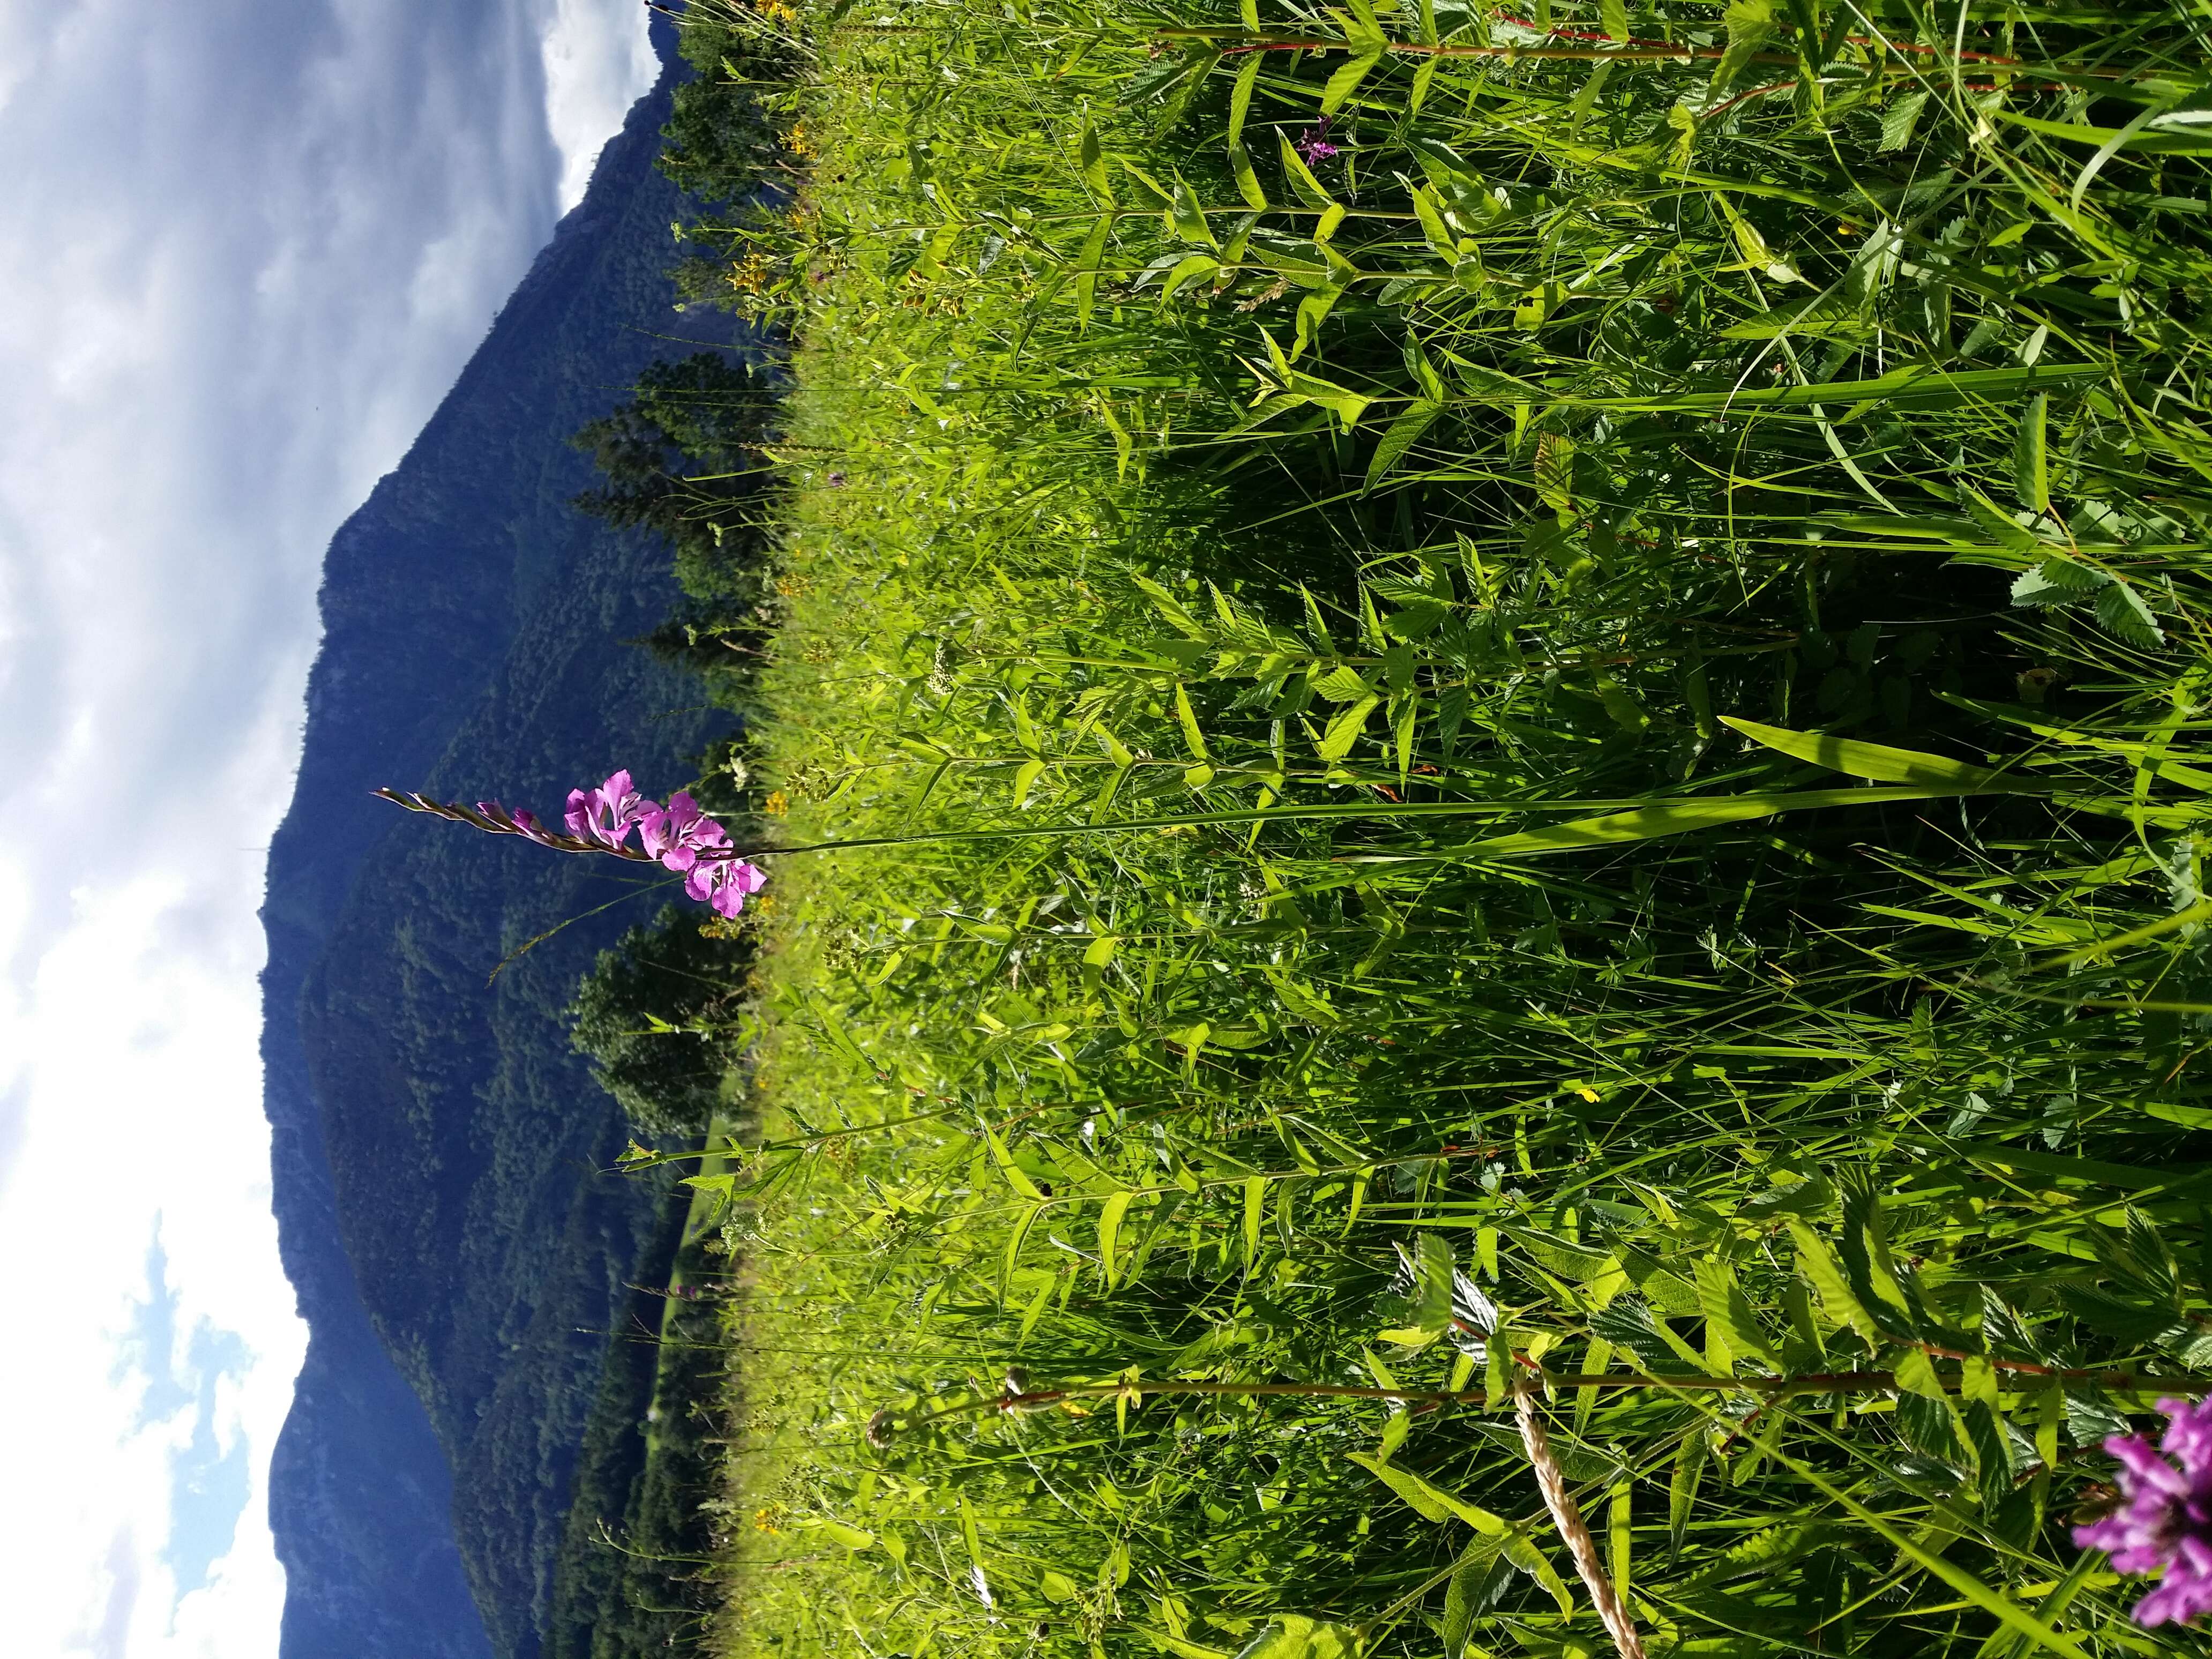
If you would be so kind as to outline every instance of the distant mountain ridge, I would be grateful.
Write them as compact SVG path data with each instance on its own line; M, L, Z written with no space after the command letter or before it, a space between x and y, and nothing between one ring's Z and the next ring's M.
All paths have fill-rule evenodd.
M665 24L654 24L665 70L601 155L588 194L562 224L413 447L333 538L320 597L325 639L310 678L305 748L294 799L270 851L263 1054L281 1252L312 1334L297 1394L271 1463L270 1519L288 1577L283 1659L530 1659L537 1652L575 1453L627 1280L659 1249L660 1188L600 1175L623 1144L619 1115L568 1047L562 1012L595 951L666 898L620 866L560 857L402 813L368 793L383 783L556 809L569 787L629 763L649 788L678 785L717 725L692 686L624 641L651 629L677 601L665 547L579 515L568 501L592 479L567 437L615 405L647 362L708 343L676 334L666 229L683 200L653 166L680 67ZM560 931L485 985L495 965L526 939L613 900L613 907Z

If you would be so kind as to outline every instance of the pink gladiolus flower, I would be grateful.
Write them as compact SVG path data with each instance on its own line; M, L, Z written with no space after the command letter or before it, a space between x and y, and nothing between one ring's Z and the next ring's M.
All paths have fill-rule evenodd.
M2146 1627L2186 1621L2212 1611L2212 1401L2196 1403L2166 1398L2157 1407L2171 1421L2158 1446L2146 1436L2112 1436L2104 1442L2105 1449L2122 1464L2117 1475L2124 1505L2103 1521L2074 1529L2076 1546L2106 1551L2114 1568L2128 1574L2163 1571L2163 1579L2134 1609L2135 1620Z
M665 810L650 802L641 821L641 840L645 850L672 872L682 873L694 869L702 854L727 845L727 836L717 822L705 816L688 792L678 792L671 799Z
M766 873L744 859L730 858L699 866L687 880L687 890L695 897L704 897L716 913L726 919L736 917L744 908L745 899L765 885ZM712 872L711 890L702 894L694 885L701 872Z
M599 790L570 792L566 818L570 833L580 839L595 842L611 848L623 846L631 828L641 821L649 804L635 787L630 773L626 769L615 772Z

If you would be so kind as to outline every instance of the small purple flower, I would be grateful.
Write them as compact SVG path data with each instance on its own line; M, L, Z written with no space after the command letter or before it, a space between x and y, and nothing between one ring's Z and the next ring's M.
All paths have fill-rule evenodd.
M2147 1573L2163 1569L2163 1579L2134 1609L2134 1619L2144 1627L2191 1620L2212 1611L2212 1401L2194 1404L2178 1399L2164 1399L2157 1406L2172 1420L2157 1447L2145 1436L2113 1436L2104 1441L2105 1450L2121 1463L2118 1479L2124 1506L2100 1522L2074 1529L2076 1546L2105 1551L2120 1572Z
M1333 118L1322 117L1316 125L1295 142L1293 147L1310 167L1340 154L1339 147L1328 141Z
M630 829L641 821L650 804L635 788L630 773L626 769L615 772L599 790L570 792L565 819L571 834L580 839L595 842L611 848L623 845Z

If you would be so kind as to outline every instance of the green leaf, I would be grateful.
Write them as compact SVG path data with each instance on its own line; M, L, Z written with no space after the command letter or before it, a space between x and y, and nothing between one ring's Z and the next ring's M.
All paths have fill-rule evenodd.
M1574 1611L1574 1601L1567 1585L1547 1557L1528 1537L1517 1532L1508 1540L1504 1549L1504 1559L1551 1595L1562 1616L1571 1616Z
M1477 1535L1461 1557L1448 1583L1441 1632L1446 1659L1465 1659L1475 1618L1494 1601L1505 1580L1502 1546L1496 1540Z
M1837 789L1771 794L1715 797L1625 811L1474 842L1456 850L1473 856L1513 857L1615 846L1761 818L1788 811L1886 801L1924 799L1932 794L1960 793L1954 790Z
M986 1127L984 1132L987 1144L1000 1170L1018 1194L1032 1200L1042 1199L1043 1195L1029 1176L1019 1168L1006 1143L996 1132Z
M1441 412L1441 404L1425 399L1417 400L1394 419L1378 441L1367 470L1364 490L1371 491L1382 478L1390 472Z
M1247 148L1240 139L1231 137L1228 142L1227 149L1232 173L1242 199L1256 212L1264 212L1269 210L1270 202L1256 174ZM1231 252L1240 252L1243 243L1232 244Z
M2043 559L2017 577L2010 587L2009 598L2013 605L2041 607L2079 603L2110 586L2112 579L2102 571L2055 554Z
M1112 228L1112 215L1104 213L1097 221L1079 251L1075 267L1074 295L1079 325L1086 326L1094 311L1097 276Z
M1440 197L1433 185L1425 184L1417 187L1413 193L1413 203L1417 218L1431 250L1441 258L1449 261L1456 259L1456 242L1443 216Z
M1037 1220L1052 1205L1050 1200L1041 1200L1027 1208L1010 1232L1002 1263L1001 1281L1001 1300L1011 1285L1021 1251Z
M1194 758L1203 763L1210 759L1206 744L1186 690L1179 682L1173 690L1176 716L1187 744Z
M1438 1488L1413 1472L1386 1462L1370 1453L1347 1453L1347 1460L1369 1470L1425 1519L1439 1524L1455 1517L1466 1522L1484 1535L1500 1538L1510 1536L1514 1530L1504 1518Z
M1382 701L1378 696L1369 695L1343 709L1331 721L1325 733L1316 745L1318 756L1324 763L1333 766L1345 758L1358 741L1370 714Z
M1318 106L1322 116L1333 116L1381 60L1383 53L1379 50L1361 52L1335 70L1325 84Z
M872 1547L877 1541L875 1534L828 1518L817 1520L812 1529L848 1550L862 1550Z
M1212 234L1205 212L1191 186L1179 179L1176 184L1169 214L1170 228L1185 240L1218 248L1218 245Z
M1996 793L2048 793L2047 788L2036 781L1929 754L1823 734L1800 732L1723 715L1723 722L1755 742L1796 758L1870 781L1915 786L1934 794Z
M1079 165L1084 183L1095 199L1107 205L1114 204L1115 198L1099 140L1093 125L1086 115L1079 142Z
M1693 1423L1682 1437L1669 1480L1669 1519L1670 1548L1679 1554L1710 1451L1704 1423Z
M1322 211L1338 206L1334 199L1316 177L1292 144L1287 133L1278 131L1279 152L1282 166L1293 190L1307 206L1317 211Z
M1626 0L1600 0L1600 25L1607 38L1616 43L1626 43L1630 38L1630 33Z
M1716 91L1726 87L1738 76L1773 33L1777 24L1771 0L1732 0L1725 13L1729 44L1711 84Z
M1881 118L1880 151L1893 152L1905 149L1910 143L1916 124L1928 100L1928 93L1916 92L1897 99L1884 111Z
M1776 1373L1784 1369L1779 1353L1759 1327L1732 1267L1724 1261L1708 1258L1697 1261L1694 1271L1701 1311L1709 1326L1717 1326L1729 1349L1741 1357L1763 1358Z
M1266 54L1255 52L1247 54L1232 84L1230 100L1227 137L1232 145L1239 145L1256 83Z
M1129 1191L1118 1191L1110 1194L1102 1205L1098 1224L1098 1246L1103 1270L1109 1287L1114 1287L1119 1281L1117 1245L1121 1227L1133 1196Z
M1237 1652L1234 1659L1356 1659L1361 1650L1360 1634L1351 1626L1312 1620L1303 1615L1277 1614L1269 1626Z
M2015 445L2015 477L2017 495L2023 507L2039 515L2050 512L2047 445L2049 394L2045 392L2033 398L2022 419Z
M2116 580L2099 593L2094 608L2097 621L2109 632L2129 643L2147 648L2165 643L2163 631L2151 611L2131 585Z
M1825 1241L1803 1222L1792 1220L1786 1224L1796 1247L1796 1269L1816 1292L1832 1322L1854 1330L1870 1345L1877 1345L1883 1338L1879 1322L1852 1291L1836 1259Z

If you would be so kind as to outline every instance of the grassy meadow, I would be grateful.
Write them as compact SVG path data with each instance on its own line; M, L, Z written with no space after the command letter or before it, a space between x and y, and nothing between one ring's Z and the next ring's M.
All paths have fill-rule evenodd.
M1898 0L1288 5L1278 0L897 0L750 9L695 0L693 27L737 31L788 74L766 88L789 174L774 208L690 228L693 280L780 325L788 343L768 599L732 622L717 678L751 715L751 800L780 844L761 917L747 1153L704 1182L749 1287L729 1311L732 1469L710 1644L728 1654L1294 1659L2201 1653L2203 1632L2129 1620L2143 1589L2069 1538L2112 1493L2103 1438L2212 1383L2212 934L2203 882L2212 703L2209 9L2182 0Z

